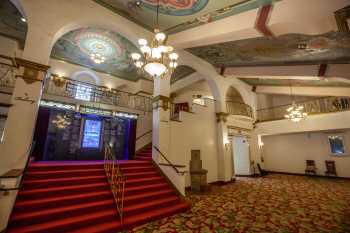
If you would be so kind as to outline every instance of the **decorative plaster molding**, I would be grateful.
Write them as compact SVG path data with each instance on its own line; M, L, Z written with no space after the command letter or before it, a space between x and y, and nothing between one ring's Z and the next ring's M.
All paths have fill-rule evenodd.
M40 73L46 73L50 67L50 66L45 65L34 62L20 58L16 57L15 60L16 64L18 68L22 67L24 68L23 71L22 75L16 75L16 77L21 77L26 83L31 84L31 83L40 81L41 82L44 80L45 76L46 75L40 75Z

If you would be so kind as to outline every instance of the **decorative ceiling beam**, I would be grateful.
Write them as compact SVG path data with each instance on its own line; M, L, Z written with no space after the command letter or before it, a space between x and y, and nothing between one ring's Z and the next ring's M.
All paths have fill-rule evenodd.
M270 16L273 9L273 5L269 4L271 5L268 5L261 7L258 13L256 21L255 28L257 30L264 36L269 37L273 37L274 35L270 29L268 25Z

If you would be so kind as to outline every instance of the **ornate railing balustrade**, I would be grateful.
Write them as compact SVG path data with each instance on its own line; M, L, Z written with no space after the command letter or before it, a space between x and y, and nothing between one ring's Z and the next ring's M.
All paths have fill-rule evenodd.
M123 223L123 215L124 201L124 197L125 185L126 179L122 172L118 163L118 162L113 155L112 150L112 148L108 145L105 146L104 168L111 190L113 194L118 213L120 217L121 223Z
M252 118L253 118L253 109L248 105L243 103L237 102L228 101L226 102L227 112L231 115L237 115L246 116Z
M350 109L350 97L326 97L322 98L301 102L297 102L298 105L302 105L304 107L304 111L311 115L336 112L349 111ZM292 105L288 104L290 105L286 105L269 108L263 109L258 110L257 113L258 121L266 121L279 120L284 119L284 115L286 114L286 110Z
M114 105L127 108L135 109L147 112L152 112L152 99L148 97L134 94L101 86L94 85L87 83L74 80L67 78L52 76L45 84L44 93L52 95L61 96L70 98L79 99L85 101L106 104Z
M15 84L16 74L16 72L18 68L16 67L14 59L11 59L13 58L2 55L0 55L0 88L13 88Z

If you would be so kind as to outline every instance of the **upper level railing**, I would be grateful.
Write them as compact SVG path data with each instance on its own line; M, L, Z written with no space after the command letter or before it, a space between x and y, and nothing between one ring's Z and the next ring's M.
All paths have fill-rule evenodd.
M85 101L106 104L114 105L127 108L135 109L147 112L152 112L152 99L148 97L134 94L127 92L114 89L110 89L103 86L99 86L67 78L53 76L45 82L44 93L47 94L66 97L70 98L79 99Z
M304 111L310 115L337 112L346 111L350 111L350 97L326 97L322 98L316 99L296 103L304 107ZM286 115L287 109L292 105L290 104L287 105L279 106L269 108L261 109L257 111L257 117L259 122L266 121L279 120L284 119L285 113Z
M231 115L237 115L246 116L252 118L253 118L253 109L248 105L243 103L230 101L228 101L226 102L227 112Z

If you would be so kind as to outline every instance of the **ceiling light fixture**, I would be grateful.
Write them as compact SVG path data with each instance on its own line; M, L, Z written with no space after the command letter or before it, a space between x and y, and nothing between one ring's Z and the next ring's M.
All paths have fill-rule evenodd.
M23 17L21 17L21 21L24 22L28 21Z
M305 112L304 111L304 107L305 106L296 104L294 100L292 90L292 86L290 82L290 91L292 100L292 104L287 110L286 109L287 113L285 116L285 118L290 120L293 122L299 122L307 117L309 115Z
M151 76L155 78L158 77L163 77L167 74L171 74L178 65L177 61L179 57L177 53L173 52L173 46L167 46L166 43L167 38L166 34L162 32L158 29L154 29L155 34L153 39L149 45L147 39L139 39L138 42L142 55L139 53L132 53L131 57L135 65L140 71L144 71ZM158 0L157 9L157 17L156 22L158 28L159 26L159 0Z
M90 56L90 58L94 63L99 64L104 63L106 59L105 57L98 53L92 53Z

